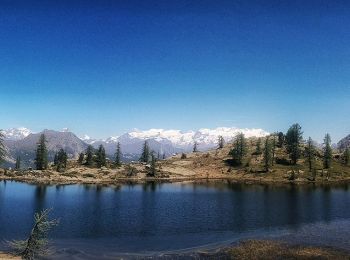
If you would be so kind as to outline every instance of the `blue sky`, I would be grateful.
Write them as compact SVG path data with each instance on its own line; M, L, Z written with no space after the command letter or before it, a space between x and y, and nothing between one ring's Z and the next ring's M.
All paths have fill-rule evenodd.
M80 135L87 133L95 138L119 134L134 128L144 129L155 128L196 129L205 127L229 126L262 128L268 131L285 130L294 122L300 122L306 135L320 141L326 132L330 132L334 142L350 133L349 114L350 86L350 5L345 1L106 1L0 1L0 108L1 128L25 126L36 131L46 128L55 129L69 128Z

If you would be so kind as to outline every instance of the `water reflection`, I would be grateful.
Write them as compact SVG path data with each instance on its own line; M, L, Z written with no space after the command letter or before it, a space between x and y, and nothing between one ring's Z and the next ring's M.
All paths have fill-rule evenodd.
M215 242L216 236L229 233L231 237L247 232L252 232L264 229L287 227L296 230L306 224L316 223L321 221L330 223L338 219L350 219L350 209L347 204L350 200L350 193L347 185L342 185L338 187L307 185L309 186L293 186L245 185L227 181L215 183L164 183L150 182L142 184L130 184L110 186L102 185L58 185L54 186L36 185L38 186L12 182L0 182L0 239L20 238L27 234L32 223L33 213L47 207L53 207L53 217L60 218L62 223L52 233L54 239L93 239L112 238L119 242L115 246L125 246L127 241L142 240L137 246L141 248L150 238L157 239L158 246L166 249L174 246L189 245L200 241ZM200 237L196 239L189 239L195 234Z

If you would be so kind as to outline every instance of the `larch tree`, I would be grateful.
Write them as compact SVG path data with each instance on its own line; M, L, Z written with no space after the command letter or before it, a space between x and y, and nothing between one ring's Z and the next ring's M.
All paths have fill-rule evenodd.
M78 162L81 166L83 164L84 158L85 157L84 153L80 153L78 158Z
M101 144L98 149L97 153L96 154L96 163L98 168L100 168L104 166L106 166L106 154L104 146Z
M272 152L272 143L270 139L270 136L267 136L265 140L265 144L263 150L263 158L265 170L267 172L269 171L270 167L272 164L273 159Z
M313 168L314 168L316 152L316 148L315 148L313 140L309 136L305 149L305 155L309 170L309 172L312 172Z
M234 142L234 146L231 150L229 154L231 155L233 159L235 164L240 165L242 165L244 157L246 156L247 152L247 146L246 139L243 133L239 133L235 138Z
M120 167L121 165L121 155L122 157L120 142L117 143L117 144L115 156L115 163L116 167Z
M343 153L343 162L345 166L349 166L350 164L350 149L348 146Z
M325 169L329 169L331 167L332 159L332 153L331 142L331 138L329 134L327 133L325 136L324 140L323 157L323 166Z
M93 164L93 155L94 149L90 144L87 148L86 153L86 163L84 163L88 166L92 166Z
M146 140L143 145L140 160L139 158L140 162L148 163L149 162L150 152L149 146L147 140Z
M298 124L293 124L288 130L285 137L287 149L287 151L290 157L292 165L296 165L298 160L301 156L301 152L302 136L303 132L301 130L301 126Z
M21 166L21 158L22 157L18 156L16 158L15 168L16 170L20 170Z
M39 140L38 144L37 142L36 156L35 161L36 169L39 170L43 170L47 169L48 165L48 157L46 143L47 143L46 138L44 134L41 134Z
M262 154L262 150L261 146L262 142L261 143L261 138L258 138L256 143L256 147L255 154L258 155Z

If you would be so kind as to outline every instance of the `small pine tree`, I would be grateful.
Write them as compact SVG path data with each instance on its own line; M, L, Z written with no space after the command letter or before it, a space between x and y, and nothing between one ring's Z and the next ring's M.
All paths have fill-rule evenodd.
M57 162L56 164L55 164L57 168L56 167L57 171L63 171L61 170L66 169L67 165L67 161L68 157L66 152L62 149L61 148L57 154L56 153L57 159L56 158Z
M19 156L18 155L16 159L15 168L16 170L20 170L21 166L21 157Z
M272 143L269 136L267 136L265 140L265 143L263 151L264 158L263 156L264 162L265 171L268 172L272 163L273 159L272 150Z
M121 165L121 155L122 155L121 151L120 142L118 142L117 145L115 156L115 163L116 167L120 167Z
M79 155L78 162L81 166L82 165L84 160L84 153L80 153Z
M308 166L310 172L312 172L312 171L314 167L316 151L315 147L313 143L313 141L310 136L307 142L307 144L305 148L305 155Z
M232 150L230 151L229 155L231 155L236 165L242 165L244 157L246 156L247 152L247 146L246 139L243 133L239 133L235 138L234 142L234 146Z
M147 140L146 140L143 145L142 150L141 156L140 158L140 162L148 163L149 162L150 152L149 146Z
M258 138L256 145L256 147L255 154L258 155L262 154L261 143L261 138Z
M58 220L49 220L50 209L47 209L35 214L34 219L34 224L28 239L26 240L16 240L9 242L9 246L14 249L16 253L22 257L22 259L31 260L35 259L40 256L44 256L48 254L48 241L47 237L49 232L51 228L58 225Z
M104 166L106 166L106 156L105 149L102 144L99 147L99 148L96 155L96 163L98 168L100 168Z
M46 138L44 134L41 134L37 146L35 162L37 171L38 170L43 170L47 169L48 165L48 159L46 143L47 143Z
M164 152L162 158L164 161L166 158L166 154Z
M225 140L224 140L223 136L220 135L218 138L218 148L221 149L224 147Z
M287 151L291 159L292 164L296 166L297 162L301 155L301 151L302 135L301 126L298 124L293 124L288 130L286 135L285 138L287 146Z
M195 141L193 147L193 151L194 153L198 152L198 145L197 141Z
M0 130L0 165L4 162L6 155L6 151L4 143L4 136L2 130Z
M328 133L325 135L324 142L324 147L323 152L324 150L323 159L323 165L325 169L329 169L331 167L332 159L332 153L331 142L331 138L329 134Z
M56 152L54 156L54 165L58 165L58 153Z
M86 153L86 163L84 163L88 166L92 166L93 164L93 154L94 150L92 146L90 144L87 148Z
M157 173L156 166L156 158L154 152L151 152L151 157L150 166L148 174L149 177L153 177L156 176L156 171Z
M345 166L349 166L350 164L350 149L348 146L343 153L343 162Z
M280 148L282 148L284 144L285 140L285 136L284 136L283 132L278 132L277 136L278 136L277 146Z

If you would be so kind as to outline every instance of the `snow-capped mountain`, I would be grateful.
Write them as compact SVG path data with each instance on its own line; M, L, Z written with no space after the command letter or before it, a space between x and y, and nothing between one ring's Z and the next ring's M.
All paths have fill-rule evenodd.
M122 149L126 152L132 154L140 154L142 143L148 139L151 149L157 152L158 150L161 154L165 153L167 157L177 152L187 152L192 150L195 141L198 145L198 149L203 151L217 146L218 137L222 136L226 142L229 142L240 132L244 133L246 137L262 137L268 135L269 133L261 129L243 129L232 127L220 127L213 129L209 129L205 128L194 131L169 130L161 129L151 129L143 131L136 129L130 132L124 134L118 137L110 137L104 140L99 140L93 139L86 135L81 139L97 148L101 144L105 146L107 154L115 151L117 142L120 142Z
M33 132L27 128L23 127L19 127L21 128L13 128L5 130L2 131L3 134L5 139L12 140L20 140L26 137Z
M124 161L138 160L144 141L147 140L151 149L162 156L163 154L167 157L175 153L188 152L192 150L194 142L197 142L199 150L204 151L217 146L218 138L221 134L227 143L237 134L241 132L247 137L255 136L260 137L268 135L268 132L261 129L244 129L225 127L210 129L205 128L194 131L167 130L163 129L151 129L143 131L135 129L120 136L113 136L102 140L92 138L87 135L79 138L67 129L61 131L45 130L40 133L33 133L28 129L23 127L21 128L14 128L3 131L4 137L4 143L8 151L9 158L8 162L12 165L16 157L20 155L25 165L32 165L35 155L35 149L41 133L45 134L48 142L47 147L49 152L50 158L61 148L65 149L70 158L77 157L77 155L85 150L89 144L96 148L100 145L103 145L109 158L113 158L116 150L117 142L120 142Z

